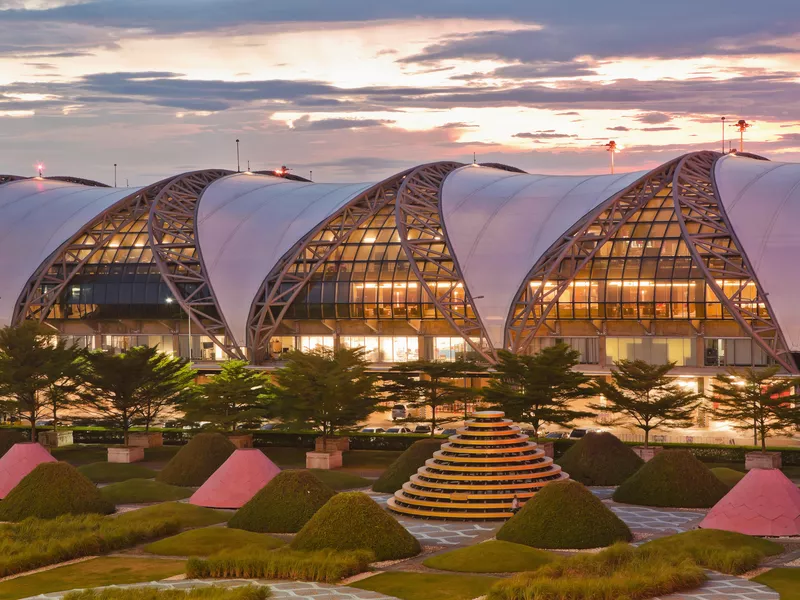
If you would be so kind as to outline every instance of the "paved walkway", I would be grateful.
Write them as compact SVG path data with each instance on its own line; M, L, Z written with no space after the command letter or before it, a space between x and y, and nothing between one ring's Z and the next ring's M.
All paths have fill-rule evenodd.
M705 585L694 591L659 597L651 600L779 600L780 596L777 592L761 584L732 576L709 572L709 580Z
M609 508L613 511L629 526L632 531L639 532L679 533L693 529L705 516L705 512L684 511L615 504L608 503Z

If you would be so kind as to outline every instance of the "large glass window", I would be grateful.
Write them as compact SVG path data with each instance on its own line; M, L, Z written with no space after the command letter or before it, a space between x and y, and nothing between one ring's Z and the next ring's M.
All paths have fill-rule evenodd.
M764 366L772 363L766 352L750 338L705 338L704 366Z
M392 362L407 362L419 359L419 341L417 336L401 337L377 336L343 336L339 339L343 348L363 348L366 353L365 357L368 361L377 363Z
M461 337L433 337L433 360L448 361L452 361L469 358L474 352L469 344ZM475 343L479 343L479 338L469 338Z
M329 351L334 349L334 340L333 336L300 336L300 346L299 350L306 352L322 350L327 350Z
M608 363L618 360L643 360L652 364L663 364L669 362L675 362L677 366L696 366L695 349L695 338L659 337L606 337L606 355Z
M565 338L547 337L535 337L529 347L529 352L533 354L538 353L543 348L552 346L559 343L567 343L573 350L577 350L580 354L579 361L580 364L595 364L599 363L599 339L595 337L569 337Z

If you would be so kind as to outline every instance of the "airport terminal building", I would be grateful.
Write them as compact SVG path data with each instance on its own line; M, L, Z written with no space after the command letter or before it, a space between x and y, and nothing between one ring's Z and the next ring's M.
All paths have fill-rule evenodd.
M191 357L203 369L232 356L269 368L289 349L364 347L377 369L419 358L450 360L465 354L492 363L499 348L528 353L562 340L580 351L583 370L605 374L614 360L622 358L677 362L675 373L693 387L702 388L722 367L779 364L786 373L798 373L800 318L800 164L772 162L756 156L700 152L684 155L648 172L586 176L552 176L527 173L506 165L441 162L417 166L378 182L327 185L278 172L240 173L222 170L193 171L140 188L114 188L75 178L24 178L0 175L0 326L31 319L41 320L80 345L114 351L141 344L158 345L165 351Z

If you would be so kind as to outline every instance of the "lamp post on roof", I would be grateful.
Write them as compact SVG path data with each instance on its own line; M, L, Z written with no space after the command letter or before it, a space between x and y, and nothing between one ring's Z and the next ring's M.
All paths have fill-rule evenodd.
M38 164L37 165L38 177L43 179L43 175L44 165L40 163Z
M725 154L725 123L726 117L722 115L721 119L722 129L722 143L721 150L722 154Z
M240 141L238 138L235 140L236 144L237 165L237 173L241 172L240 169L240 152L239 147Z
M114 163L114 186L116 189L117 185L117 163Z
M740 145L739 152L743 152L743 137L746 130L752 126L753 124L747 123L745 119L740 119L735 125L740 134Z
M610 173L614 175L615 169L614 155L618 152L624 148L620 145L618 145L613 139L606 144L604 146L610 155Z

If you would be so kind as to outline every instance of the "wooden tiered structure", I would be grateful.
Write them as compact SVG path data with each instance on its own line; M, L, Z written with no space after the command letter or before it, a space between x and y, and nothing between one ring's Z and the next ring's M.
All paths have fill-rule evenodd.
M569 477L535 443L499 411L477 411L456 436L451 436L433 456L388 502L390 510L404 515L438 519L467 520L505 519L512 517L511 504L515 494L521 504L528 500L543 486Z

